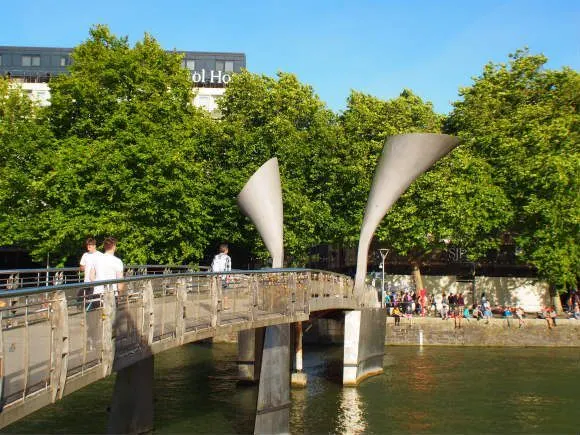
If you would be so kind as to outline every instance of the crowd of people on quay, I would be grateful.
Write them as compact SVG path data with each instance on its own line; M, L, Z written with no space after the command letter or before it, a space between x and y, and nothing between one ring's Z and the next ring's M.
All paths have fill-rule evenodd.
M527 326L526 317L532 315L536 318L545 319L549 329L557 326L557 313L554 306L548 306L535 313L526 313L522 306L492 305L484 292L475 303L467 304L463 293L450 291L447 295L445 291L438 298L433 293L427 294L427 290L423 289L417 292L410 289L399 290L391 289L385 293L384 303L389 316L395 317L395 325L400 325L401 318L412 318L416 316L440 317L443 321L453 319L455 328L461 328L463 318L468 322L472 320L488 322L493 318L505 318L508 328L517 322L519 328ZM580 320L580 295L576 292L567 305L567 309L564 315L571 319Z

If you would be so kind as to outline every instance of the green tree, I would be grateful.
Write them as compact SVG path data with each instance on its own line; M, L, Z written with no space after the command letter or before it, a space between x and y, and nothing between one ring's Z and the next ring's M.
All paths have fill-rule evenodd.
M376 239L381 243L391 247L398 254L408 256L414 268L414 274L417 287L422 287L420 268L421 263L444 249L449 242L469 249L470 254L474 259L496 244L497 236L510 215L509 205L503 193L492 181L489 166L485 161L474 156L466 148L460 147L439 162L429 171L417 179L394 205L377 230ZM347 149L349 165L344 168L350 173L342 178L346 180L357 180L345 189L351 194L342 207L346 210L349 204L355 205L350 213L358 213L351 222L352 236L358 235L366 201L378 159L386 139L391 135L415 132L440 132L443 118L434 112L431 104L424 101L406 89L397 99L382 101L367 95L353 93L342 119L347 140L353 146Z
M486 65L481 76L475 78L473 85L460 91L462 99L454 104L454 109L447 123L446 131L459 135L474 154L488 162L493 180L506 194L514 213L505 229L515 238L520 259L536 266L540 277L546 279L553 287L562 290L577 283L580 264L579 236L580 232L580 159L579 136L580 76L568 67L553 71L545 68L546 58L542 55L532 55L526 50L518 50L507 63Z
M404 90L399 97L391 100L382 100L368 94L352 91L348 99L346 109L339 119L343 130L344 144L339 151L339 159L345 163L338 169L342 172L339 178L341 185L336 191L332 201L344 216L348 227L344 234L344 241L353 243L357 241L373 176L385 142L390 136L398 134L424 132L440 132L442 117L435 113L431 103L424 101L409 90Z
M126 263L171 263L193 261L201 258L207 245L207 211L203 199L212 193L205 180L204 161L200 159L197 135L211 119L192 105L192 83L179 55L165 52L149 34L131 48L126 38L115 37L104 25L91 28L89 39L73 50L70 74L58 76L50 82L52 99L46 115L59 145L44 162L45 173L35 190L44 207L31 224L36 235L28 242L37 258L49 252L62 263L71 255L77 253L82 240L88 235L100 236L113 235L120 239L119 251Z
M278 157L282 180L285 227L284 233L286 257L289 264L304 264L310 247L327 240L337 226L327 199L327 192L333 188L334 177L333 166L339 163L332 154L338 145L337 136L336 117L319 99L313 92L312 88L299 82L293 74L280 73L274 78L244 72L234 76L220 104L220 110L223 115L220 125L219 139L206 152L213 162L214 172L213 179L218 187L213 203L214 214L222 219L214 227L214 236L243 244L264 259L267 255L255 230L248 220L241 216L235 204L235 198L247 180L258 167L272 157Z
M0 245L24 245L23 241L31 236L27 222L32 221L42 205L35 196L35 187L42 175L41 163L43 155L51 155L53 147L53 142L51 133L39 115L41 110L17 85L13 85L6 79L0 77L0 141L2 152L0 156Z

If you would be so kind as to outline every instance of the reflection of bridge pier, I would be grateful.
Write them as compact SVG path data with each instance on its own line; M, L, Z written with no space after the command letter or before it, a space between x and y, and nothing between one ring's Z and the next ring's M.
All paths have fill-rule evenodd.
M241 380L259 382L259 388L256 414L255 433L289 433L290 386L306 386L306 376L302 371L302 321L290 324L280 325L240 332L238 344L238 364ZM383 372L383 363L385 332L385 310L378 308L368 308L360 310L345 311L343 325L344 348L343 381L344 386L354 386L367 377ZM290 377L291 359L294 361L293 370Z

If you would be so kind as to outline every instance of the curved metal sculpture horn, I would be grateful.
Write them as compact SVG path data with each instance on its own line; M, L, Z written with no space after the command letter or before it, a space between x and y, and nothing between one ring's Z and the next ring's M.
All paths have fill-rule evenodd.
M363 288L367 267L368 251L372 237L377 227L389 209L415 179L429 168L439 159L456 147L459 141L456 137L439 134L404 134L390 137L386 142L375 173L364 217L360 235L357 257L357 267L355 279L355 291Z
M238 205L244 214L252 220L263 240L272 258L272 268L281 268L283 264L283 214L282 193L278 162L277 158L272 158L262 165L252 176L241 191L237 198Z

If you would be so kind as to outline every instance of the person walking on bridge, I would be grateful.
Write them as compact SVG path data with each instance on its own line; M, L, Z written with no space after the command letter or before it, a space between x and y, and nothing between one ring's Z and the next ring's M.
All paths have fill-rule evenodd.
M96 240L93 238L87 238L85 243L87 251L82 256L80 262L80 271L84 273L84 282L91 282L91 278L96 261L98 256L103 255L101 252L96 249Z
M87 283L91 282L94 278L94 268L98 257L104 254L96 249L96 239L90 237L85 240L86 251L82 256L80 262L80 271L84 273L84 282ZM89 287L80 289L77 293L77 301L88 304L90 297L93 293L93 289Z
M117 240L112 237L107 237L104 241L103 246L104 250L104 254L97 257L97 260L95 264L93 276L95 281L122 279L123 278L124 266L122 260L114 255L115 253L117 245ZM122 284L114 284L111 286L115 293L124 289ZM95 286L94 294L100 294L104 292L104 286Z
M219 253L215 255L211 264L211 272L224 272L231 271L231 258L228 254L229 250L228 244L222 243L219 247ZM231 309L228 305L228 300L224 290L228 287L228 275L220 275L221 279L223 295L224 306L224 310Z

